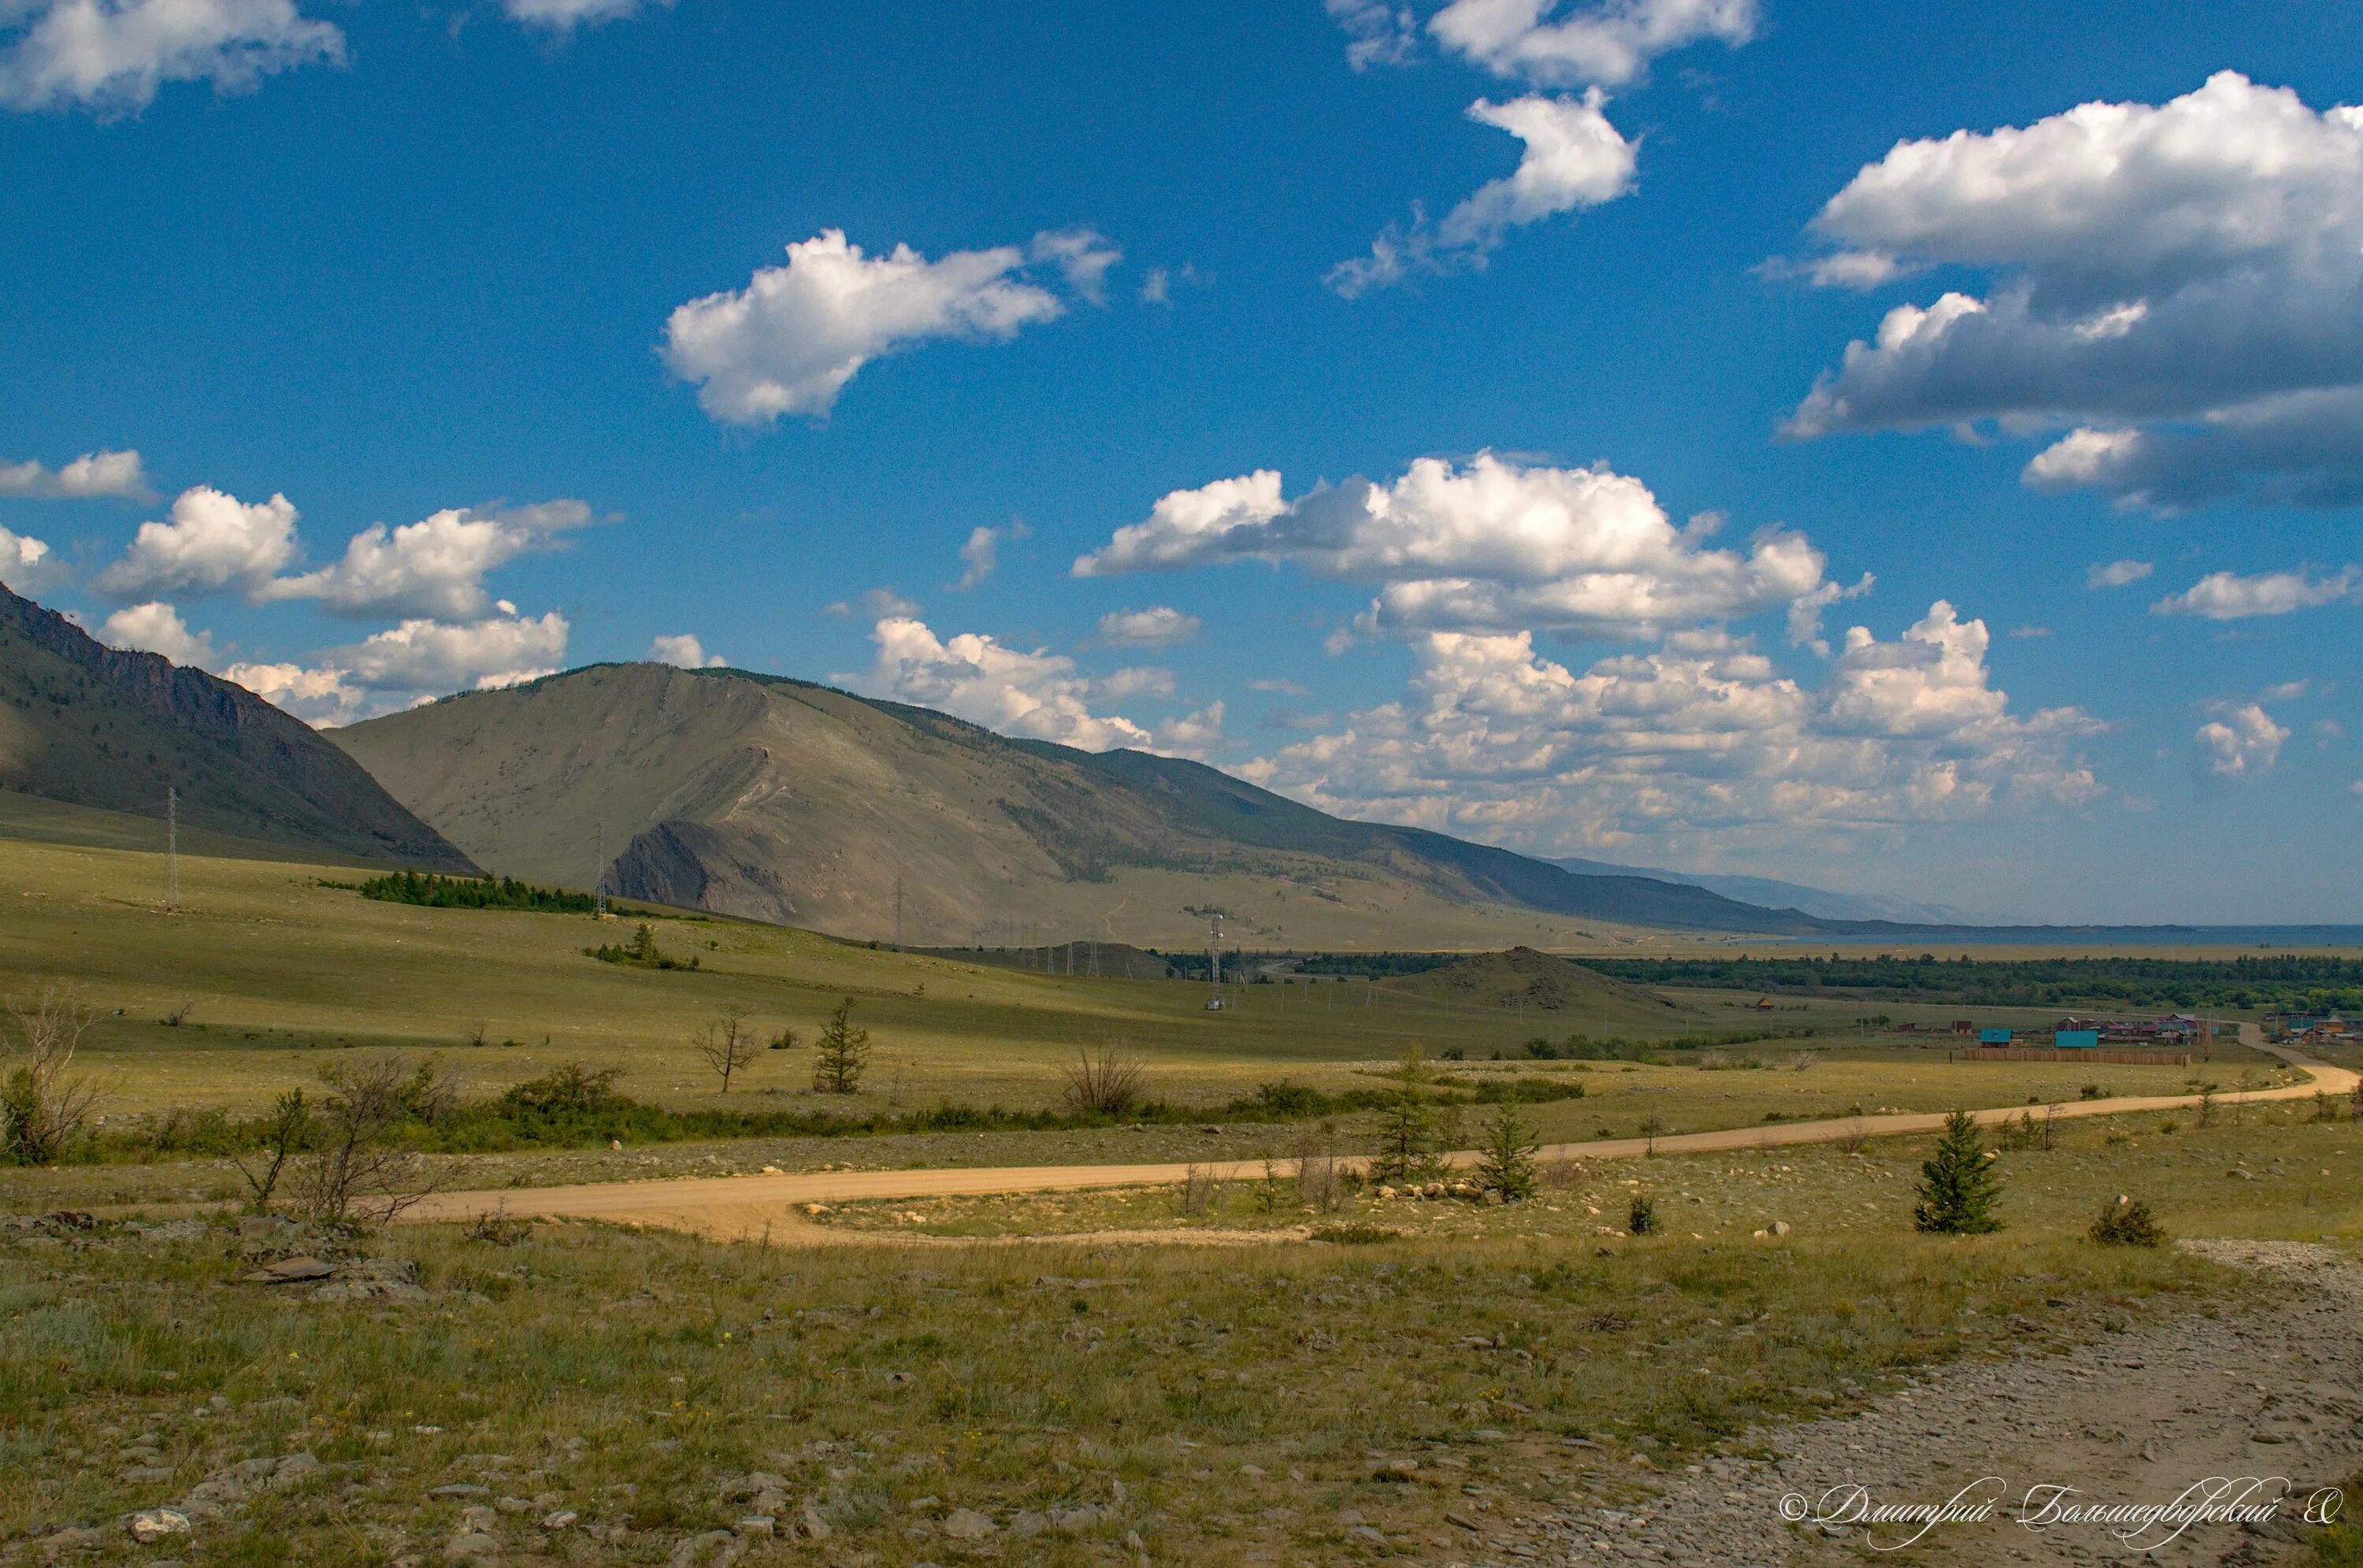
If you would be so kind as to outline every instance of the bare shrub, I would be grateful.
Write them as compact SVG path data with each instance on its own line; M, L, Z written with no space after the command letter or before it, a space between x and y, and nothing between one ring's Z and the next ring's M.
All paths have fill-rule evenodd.
M1077 1059L1065 1068L1061 1097L1068 1109L1081 1114L1098 1114L1116 1119L1126 1118L1140 1105L1146 1068L1141 1061L1112 1044L1103 1044L1096 1053L1089 1047L1079 1047Z
M1196 1216L1218 1208L1222 1200L1226 1184L1214 1168L1192 1163L1187 1168L1180 1197L1181 1212L1186 1216Z
M1545 1187L1556 1191L1570 1190L1580 1184L1583 1174L1581 1166L1575 1161L1560 1160L1547 1164L1541 1167L1542 1181Z
M194 1012L194 998L183 997L178 1004L168 1010L161 1021L165 1027L179 1028L186 1024Z
M1849 1120L1839 1140L1839 1147L1847 1154L1858 1154L1869 1142L1869 1132L1866 1122L1861 1117L1858 1116Z
M1792 1055L1790 1065L1793 1071L1807 1071L1818 1065L1820 1057L1817 1053L1807 1051L1799 1051Z
M278 1096L263 1128L261 1146L257 1156L240 1156L234 1161L250 1189L248 1209L258 1214L271 1210L282 1182L296 1160L311 1149L317 1132L313 1109L299 1087Z
M1296 1141L1296 1192L1300 1204L1319 1212L1333 1212L1342 1205L1349 1184L1337 1153L1333 1128L1326 1122L1316 1127L1300 1128Z
M434 1122L448 1116L456 1099L456 1088L429 1063L414 1066L397 1056L388 1055L324 1068L320 1076L327 1090L321 1099L316 1132L311 1146L294 1163L289 1186L295 1207L308 1218L331 1223L385 1224L432 1192L436 1185L417 1154L396 1145L396 1133L406 1122Z
M502 1247L512 1246L523 1241L532 1228L527 1220L507 1215L504 1202L492 1209L482 1211L471 1218L464 1232L466 1239Z
M748 1008L733 1001L716 1007L716 1016L692 1035L692 1043L703 1060L721 1078L721 1093L727 1094L733 1075L752 1062L759 1048L755 1033L747 1026Z
M6 1025L0 1025L0 1160L19 1165L46 1165L54 1162L82 1132L93 1114L99 1095L94 1080L72 1069L79 1042L95 1020L92 1010L52 988L35 1003L11 1003Z

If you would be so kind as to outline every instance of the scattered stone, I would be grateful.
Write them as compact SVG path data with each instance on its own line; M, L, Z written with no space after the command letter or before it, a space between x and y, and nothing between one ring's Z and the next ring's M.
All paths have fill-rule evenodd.
M729 1568L747 1549L747 1543L728 1531L716 1530L692 1537L686 1537L676 1543L667 1561L668 1568Z
M285 1490L293 1488L324 1469L320 1462L307 1451L286 1455L278 1460L272 1469L267 1483L272 1490Z
M949 1514L941 1523L942 1533L955 1540L980 1540L995 1534L997 1527L988 1517L973 1509L960 1507Z
M834 1533L833 1529L821 1514L817 1507L809 1500L803 1505L796 1517L796 1532L809 1540L826 1540Z
M494 1560L499 1557L501 1549L497 1537L480 1531L471 1531L453 1536L446 1549L446 1556L454 1562L481 1562Z
M431 1498L452 1499L480 1497L491 1496L490 1489L484 1485L464 1483L449 1483L431 1488L427 1495Z
M243 1276L243 1282L270 1285L320 1281L333 1278L337 1272L334 1265L314 1257L303 1256L285 1259L266 1264L262 1268Z
M568 1529L577 1524L579 1517L572 1509L560 1509L544 1516L539 1522L541 1529L555 1531Z
M192 1533L192 1521L186 1513L172 1508L158 1508L133 1513L128 1522L129 1532L136 1542L145 1545L172 1535L186 1535Z

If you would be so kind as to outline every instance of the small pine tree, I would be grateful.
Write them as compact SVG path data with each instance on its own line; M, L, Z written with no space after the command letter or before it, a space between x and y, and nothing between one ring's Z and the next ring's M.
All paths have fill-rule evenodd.
M1482 1189L1499 1194L1505 1203L1530 1199L1537 1190L1539 1174L1536 1157L1539 1144L1512 1102L1505 1101L1497 1109L1476 1174Z
M2158 1247L2167 1238L2147 1202L2121 1194L2113 1202L2106 1205L2090 1230L2091 1239L2102 1244Z
M1951 1111L1932 1157L1925 1163L1914 1217L1916 1229L1924 1232L1949 1234L1987 1233L2000 1229L2000 1221L1992 1213L2001 1190L1975 1121L1965 1110Z
M1628 1233L1642 1236L1657 1230L1657 1220L1652 1198L1645 1195L1636 1195L1632 1198L1628 1211Z
M1380 1182L1401 1183L1430 1179L1437 1170L1438 1129L1435 1109L1423 1088L1426 1077L1419 1046L1414 1043L1406 1052L1397 1075L1398 1086L1381 1113L1378 1151L1372 1157L1369 1174Z
M814 1086L816 1091L848 1095L856 1092L870 1053L868 1030L850 1026L849 1018L853 1001L849 997L841 1001L816 1040L814 1067Z

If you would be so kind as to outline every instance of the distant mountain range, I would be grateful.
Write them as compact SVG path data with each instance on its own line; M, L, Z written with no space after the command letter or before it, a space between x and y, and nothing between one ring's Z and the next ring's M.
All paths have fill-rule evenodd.
M394 800L365 770L311 728L242 688L151 654L108 649L58 614L0 586L0 789L78 806L161 819L169 788L179 790L182 822L194 828L344 862L396 863L448 871L473 870L468 857Z
M69 805L158 818L173 786L190 827L322 858L507 875L915 946L1028 946L1085 939L1193 946L1219 912L1228 943L1263 948L1492 948L1613 935L1573 923L1783 936L1911 935L1916 922L1959 927L1970 918L1943 907L1842 895L1766 879L1688 876L1586 860L1545 861L1418 829L1337 819L1196 763L1127 750L1096 753L1004 736L944 714L785 678L647 664L593 666L504 690L466 693L324 735L236 685L152 655L105 648L62 617L0 587L0 789Z
M894 934L914 945L1103 938L1171 943L1217 908L1231 917L1230 941L1271 947L1353 940L1415 945L1492 945L1533 940L1515 912L1666 928L1810 935L1824 928L1809 915L1755 907L1699 887L1623 874L1591 875L1422 830L1339 820L1195 763L1125 750L1096 754L1004 736L941 713L774 676L641 664L591 667L507 690L462 694L330 734L401 801L481 863L510 875L580 887L599 877L614 893L870 938Z
M1636 867L1578 857L1557 857L1550 862L1578 875L1643 878L1705 889L1735 900L1764 907L1792 909L1825 921L1892 922L1955 927L1973 927L2013 923L2005 917L1975 913L1947 905L1878 895L1848 894L1759 877L1673 872L1659 868Z

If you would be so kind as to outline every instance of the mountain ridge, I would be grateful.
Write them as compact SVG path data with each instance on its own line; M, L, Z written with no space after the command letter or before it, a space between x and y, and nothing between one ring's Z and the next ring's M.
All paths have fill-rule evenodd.
M109 649L62 616L0 585L0 788L66 804L161 820L168 789L179 790L181 821L211 833L371 864L397 863L457 873L476 869L463 854L397 802L366 770L318 733L242 687L151 653Z
M1630 866L1575 856L1556 856L1549 862L1579 875L1640 877L1670 883L1700 887L1738 901L1766 907L1790 907L1820 920L1853 922L1872 922L1959 928L2005 926L2023 922L1966 911L1952 906L1878 894L1854 894L1772 878L1739 874L1692 873Z
M963 944L1000 931L1115 938L1131 900L1237 878L1259 889L1262 939L1285 941L1327 911L1443 906L1667 928L1819 935L1823 924L1795 911L1761 910L1699 889L1638 878L1584 878L1531 857L1419 829L1335 818L1199 763L1135 751L1088 753L1045 741L1008 738L954 716L778 675L605 663L494 691L464 693L331 733L331 737L418 815L481 861L505 873L581 887L600 877L615 893L866 936L891 934L898 884L903 933L914 944ZM1174 939L1170 904L1155 934Z

